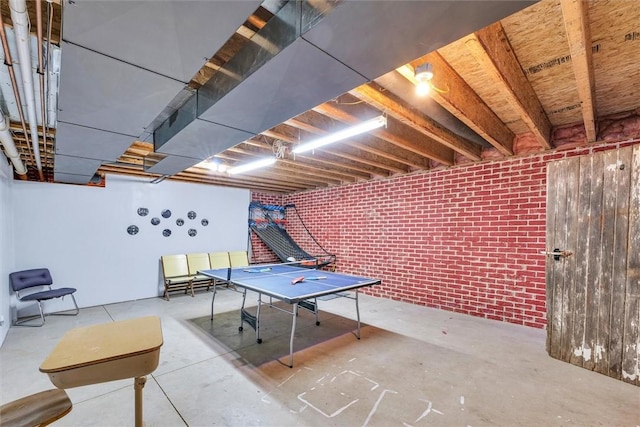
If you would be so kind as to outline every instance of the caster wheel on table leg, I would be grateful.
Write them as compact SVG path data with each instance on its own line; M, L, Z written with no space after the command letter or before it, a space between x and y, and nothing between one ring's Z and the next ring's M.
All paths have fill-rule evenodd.
M263 343L262 342L262 339L258 339L255 341L259 344Z
M316 321L316 326L319 326L320 324L320 322L318 321Z
M243 327L241 326L237 328L239 329L238 330L241 332L243 331Z

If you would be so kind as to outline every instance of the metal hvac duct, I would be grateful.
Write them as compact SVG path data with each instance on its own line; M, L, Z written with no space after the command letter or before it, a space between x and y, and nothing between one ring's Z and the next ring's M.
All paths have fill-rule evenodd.
M301 33L312 26L333 10L334 2L323 3L323 8L314 8L305 1L291 1L284 4L268 22L261 30L257 32L238 54L232 58L206 83L196 93L196 100L192 100L176 111L154 131L154 147L156 151L201 114L229 93L239 84L270 61L284 49L300 37ZM196 102L196 109L192 108Z

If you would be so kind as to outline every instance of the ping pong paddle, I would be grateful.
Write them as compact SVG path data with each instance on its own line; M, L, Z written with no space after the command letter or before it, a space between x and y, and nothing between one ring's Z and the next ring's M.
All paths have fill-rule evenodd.
M260 269L247 269L243 270L246 272L253 273L258 273L271 271L271 268L264 268Z
M300 277L295 278L291 281L291 285L294 285L298 283L303 282L305 278L304 276L300 276Z

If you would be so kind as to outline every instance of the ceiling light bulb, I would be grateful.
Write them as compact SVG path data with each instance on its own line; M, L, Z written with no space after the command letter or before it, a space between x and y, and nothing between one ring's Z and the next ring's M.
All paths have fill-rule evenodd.
M425 96L430 93L431 86L430 88L430 83L427 81L420 81L416 86L416 92L418 96Z
M219 170L219 166L220 164L218 160L216 159L208 159L203 162L204 167L205 167L211 171L215 172Z

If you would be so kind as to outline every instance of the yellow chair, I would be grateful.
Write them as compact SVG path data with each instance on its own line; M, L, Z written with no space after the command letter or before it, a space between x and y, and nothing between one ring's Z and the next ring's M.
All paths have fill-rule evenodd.
M193 297L192 277L190 274L186 255L182 254L177 255L167 255L161 256L161 260L164 279L164 284L165 288L163 296L165 299L169 300L169 292L179 290L184 290L185 294L190 290Z
M214 252L209 254L209 258L211 269L224 269L222 268L230 269L231 265L228 252ZM228 286L229 284L227 280L214 280L214 284L225 284Z
M227 268L231 267L231 265L228 252L213 252L209 254L209 260L211 269L216 269Z
M244 267L249 265L248 255L246 251L230 251L229 254L230 264L232 268L239 267Z
M192 277L192 289L199 287L206 287L208 291L214 284L213 279L207 276L198 274L198 271L211 269L208 253L192 253L187 255L187 260L189 273Z

